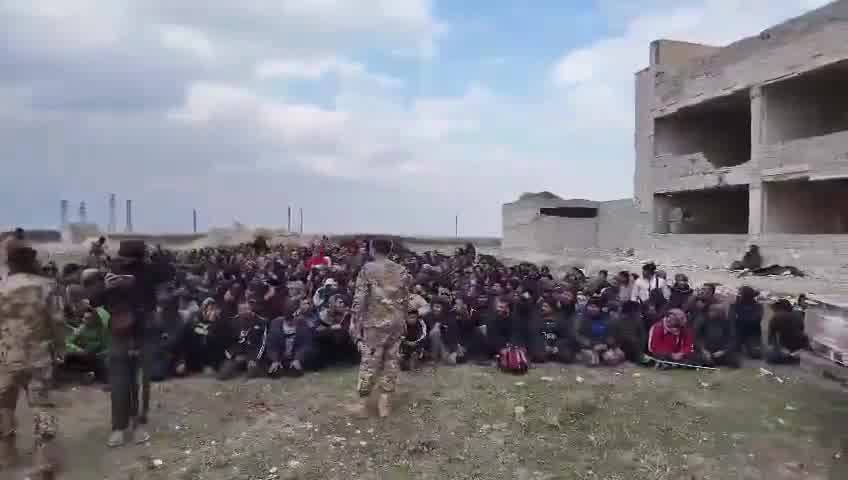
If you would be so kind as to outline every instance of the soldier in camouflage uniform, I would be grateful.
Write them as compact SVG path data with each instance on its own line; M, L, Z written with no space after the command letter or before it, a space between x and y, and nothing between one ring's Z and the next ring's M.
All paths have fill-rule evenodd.
M357 390L360 400L354 407L354 414L365 416L367 398L371 393L375 383L379 383L380 393L378 404L379 415L384 418L390 414L389 394L394 391L399 368L400 355L399 350L404 332L411 278L404 267L388 259L392 244L386 240L374 240L375 259L363 266L356 281L353 305L353 318L351 324L351 335L355 339L361 355L361 360Z
M63 318L58 290L54 281L36 274L38 269L35 250L20 241L14 241L6 245L9 276L0 282L0 471L11 467L15 460L15 410L19 394L22 390L26 392L29 405L34 415L35 452L33 456L35 471L29 478L33 480L52 479L56 468L56 455L53 451L53 441L57 433L57 422L49 396L51 387L53 362L62 360L64 341Z

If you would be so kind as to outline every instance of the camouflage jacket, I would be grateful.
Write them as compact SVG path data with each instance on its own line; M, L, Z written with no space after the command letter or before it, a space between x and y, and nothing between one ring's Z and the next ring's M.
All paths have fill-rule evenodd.
M61 297L56 283L48 278L32 274L19 273L11 275L0 282L0 372L13 371L30 368L42 368L50 366L55 355L64 353L64 318L61 306Z
M387 259L378 259L364 265L361 270L356 280L352 311L355 328L366 328L370 327L402 329L405 324L405 320L409 299L410 276L404 267Z

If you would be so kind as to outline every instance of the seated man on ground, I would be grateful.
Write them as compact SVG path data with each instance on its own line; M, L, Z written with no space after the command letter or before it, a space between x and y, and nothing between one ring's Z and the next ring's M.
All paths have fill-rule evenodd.
M789 301L781 299L772 305L773 315L768 327L768 352L766 356L766 361L771 364L800 364L800 351L809 348L809 339L804 330L804 322L802 313L794 310Z
M531 342L530 357L533 362L543 363L550 360L565 363L570 363L574 361L578 344L574 336L573 316L567 316L563 311L554 309L554 300L539 299L537 317L534 321L535 339Z
M731 318L736 328L738 339L738 348L749 357L753 359L762 359L762 323L764 311L763 305L757 302L758 292L749 286L743 286L739 290L736 302L732 305L730 310Z
M297 376L303 375L304 371L311 366L314 354L312 330L303 321L292 317L279 317L272 322L269 330L267 352L268 374L273 377L284 375Z
M685 313L679 309L671 309L664 315L662 319L653 325L649 332L648 350L650 355L657 360L669 361L677 363L694 365L696 361L694 346L694 330L687 325Z
M726 307L720 304L713 304L708 307L706 314L698 317L695 327L695 336L696 350L701 364L708 367L725 366L733 368L739 368L741 364L736 345L736 331L732 321L727 314Z
M185 324L182 332L174 344L173 354L176 362L175 375L182 376L193 373L201 372L207 367L218 370L225 358L225 351L235 338L230 322L221 317L221 307L211 298L207 298L201 305L199 315Z
M218 373L219 380L228 380L236 377L242 372L246 371L249 378L263 376L266 370L264 363L266 363L266 347L268 328L268 321L257 314L250 303L245 302L238 305L239 313L234 321L238 333L235 342L226 349L225 354L226 358Z
M580 349L579 358L583 363L589 366L606 365L617 365L624 361L625 356L618 343L615 327L609 315L603 311L603 306L600 298L594 297L589 299L584 310L578 315L575 327L577 343Z
M350 322L350 313L347 300L344 294L338 293L329 297L327 308L323 309L319 315L319 320L314 330L314 344L316 359L320 366L326 366L341 362L348 363L354 363L357 358L357 351L349 332ZM304 322L308 325L305 318Z
M108 380L107 374L110 333L110 315L103 307L93 308L88 306L82 316L82 324L67 337L65 344L66 353L64 367L65 369L85 372L86 381L98 380L104 382Z
M400 369L406 371L417 368L416 367L423 358L426 346L427 334L427 328L426 324L419 314L420 307L415 309L411 304L407 314L405 329L405 333L400 348Z
M615 316L614 321L616 328L619 344L625 355L626 360L638 364L644 364L649 361L645 356L645 350L647 342L647 331L643 324L641 306L638 302L627 300L622 305L620 311Z

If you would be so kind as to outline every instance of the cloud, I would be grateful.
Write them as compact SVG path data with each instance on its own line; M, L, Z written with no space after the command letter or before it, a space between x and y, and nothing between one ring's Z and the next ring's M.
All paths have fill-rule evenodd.
M268 60L260 62L256 67L256 76L264 80L277 78L284 79L307 80L317 80L328 75L335 75L344 80L362 81L370 83L386 88L396 88L402 86L403 81L397 78L388 75L369 72L364 64L337 57L332 56L323 58L312 59Z
M214 48L211 42L207 36L201 32L192 28L178 25L160 25L159 30L160 38L163 46L208 60L213 60L215 56Z
M628 9L622 0L604 0L602 5L611 17L611 24L622 24L621 32L567 52L553 65L551 78L564 94L575 119L580 119L580 128L591 130L606 128L630 129L633 125L633 74L648 65L649 43L656 39L665 38L720 46L754 34L814 7L826 4L828 0L789 0L778 2L767 0L688 0L682 1L652 0L638 9Z

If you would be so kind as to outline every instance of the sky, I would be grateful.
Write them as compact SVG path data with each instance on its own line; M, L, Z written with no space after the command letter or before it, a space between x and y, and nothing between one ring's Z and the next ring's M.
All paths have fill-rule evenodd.
M86 201L89 221L108 224L108 194L117 193L119 207L132 198L135 231L186 232L192 229L192 209L198 209L199 229L242 223L254 226L285 227L288 206L303 210L306 232L384 232L421 235L453 235L458 215L460 235L501 235L501 205L526 192L551 191L563 197L603 200L633 196L633 73L647 65L650 40L665 38L723 45L827 3L823 0L133 0L0 0L0 166L0 226L57 227L60 199L70 200L73 218L79 202Z

